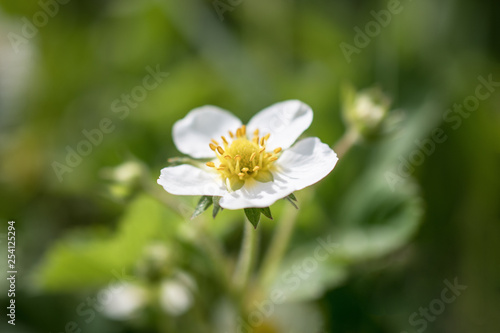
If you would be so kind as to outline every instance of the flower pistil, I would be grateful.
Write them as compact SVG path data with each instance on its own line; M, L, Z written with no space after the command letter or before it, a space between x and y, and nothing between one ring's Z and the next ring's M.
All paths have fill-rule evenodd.
M269 133L260 138L258 129L254 131L252 140L248 139L245 125L235 130L235 133L229 131L229 141L225 136L221 136L222 145L213 138L209 144L210 148L216 155L218 164L209 161L206 165L216 170L223 178L226 184L227 188L233 191L240 189L244 185L246 180L252 178L260 182L268 182L273 181L273 177L272 172L275 167L274 162L278 159L282 148L277 148L270 152L266 151L266 144L270 136Z

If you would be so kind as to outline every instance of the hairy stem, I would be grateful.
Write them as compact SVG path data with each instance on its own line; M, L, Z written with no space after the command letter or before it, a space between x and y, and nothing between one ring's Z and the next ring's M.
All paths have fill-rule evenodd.
M234 285L237 290L241 290L247 286L251 273L257 251L257 243L258 239L257 235L257 231L250 222L245 219L244 228L244 233L240 253L233 278Z

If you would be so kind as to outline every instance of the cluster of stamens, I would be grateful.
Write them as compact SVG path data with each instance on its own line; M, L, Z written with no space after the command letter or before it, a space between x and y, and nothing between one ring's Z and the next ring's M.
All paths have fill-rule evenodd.
M206 165L217 170L225 180L228 189L235 190L241 188L244 184L246 179L253 178L258 181L263 182L268 182L273 180L272 171L274 162L278 159L278 155L283 149L277 148L270 152L266 152L266 144L271 134L267 134L261 137L259 135L259 130L254 131L252 141L247 138L246 126L244 125L237 129L235 133L229 131L230 143L226 137L221 136L222 144L213 139L209 145L216 155L219 163L209 162Z

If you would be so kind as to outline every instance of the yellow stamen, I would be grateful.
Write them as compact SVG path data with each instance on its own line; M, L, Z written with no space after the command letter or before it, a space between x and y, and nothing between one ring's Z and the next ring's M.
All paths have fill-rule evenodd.
M221 136L219 141L212 139L209 145L211 150L215 152L218 161L208 162L205 164L210 167L215 168L230 191L234 191L241 188L245 185L247 179L254 179L259 182L268 182L273 180L273 173L275 169L274 161L278 160L278 154L282 152L282 148L276 148L267 152L266 145L271 134L259 137L260 130L256 129L253 132L253 137L247 137L247 127L243 125L234 132L228 130L229 138L227 135Z

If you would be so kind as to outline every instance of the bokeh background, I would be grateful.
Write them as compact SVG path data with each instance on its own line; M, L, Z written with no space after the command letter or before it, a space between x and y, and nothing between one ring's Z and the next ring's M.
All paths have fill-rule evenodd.
M16 326L7 325L8 281L0 278L1 332L224 332L221 325L232 314L225 298L225 283L204 249L206 238L216 242L225 258L236 258L243 228L243 212L223 211L215 221L206 213L193 222L185 218L196 205L197 198L173 198L157 191L155 180L170 157L179 156L170 137L173 123L194 108L209 103L230 110L244 121L266 106L287 99L300 99L313 107L315 119L307 134L333 145L347 129L342 117L342 88L349 83L358 88L379 87L392 100L390 130L376 140L355 145L324 181L297 194L301 208L283 269L309 255L320 237L332 236L339 249L301 284L287 304L255 332L288 332L280 322L293 322L298 332L498 332L500 307L500 86L492 86L489 94L471 113L446 115L449 109L475 94L481 77L500 83L500 4L496 1L321 1L275 0L211 1L115 0L27 1L0 0L0 246L6 254L8 220L16 221ZM103 119L109 119L114 127L80 160L58 177L54 162L66 164L68 149L75 149L86 138L83 132L98 128ZM141 291L115 302L105 299L93 308L81 305L111 284L118 271ZM346 58L341 45L356 45L356 35L375 19L373 14L397 5L398 13ZM286 202L274 205L275 221L261 220L261 248L264 253L276 224L289 217ZM161 70L157 86L129 104L125 100L152 70ZM446 280L468 286L454 301L440 310L438 305ZM417 143L429 139L436 128L443 131L446 139L427 154ZM145 292L149 303L134 313L122 309L118 315L108 308L135 302ZM158 288L167 280L177 285L170 304L158 300ZM440 313L417 324L409 319L412 314L435 304ZM409 177L397 173L403 162L412 164ZM1 255L0 269L7 272L7 255ZM152 193L164 199L163 204L152 198ZM202 225L203 236L192 231ZM416 165L407 161L423 156ZM420 312L414 320L425 318Z

